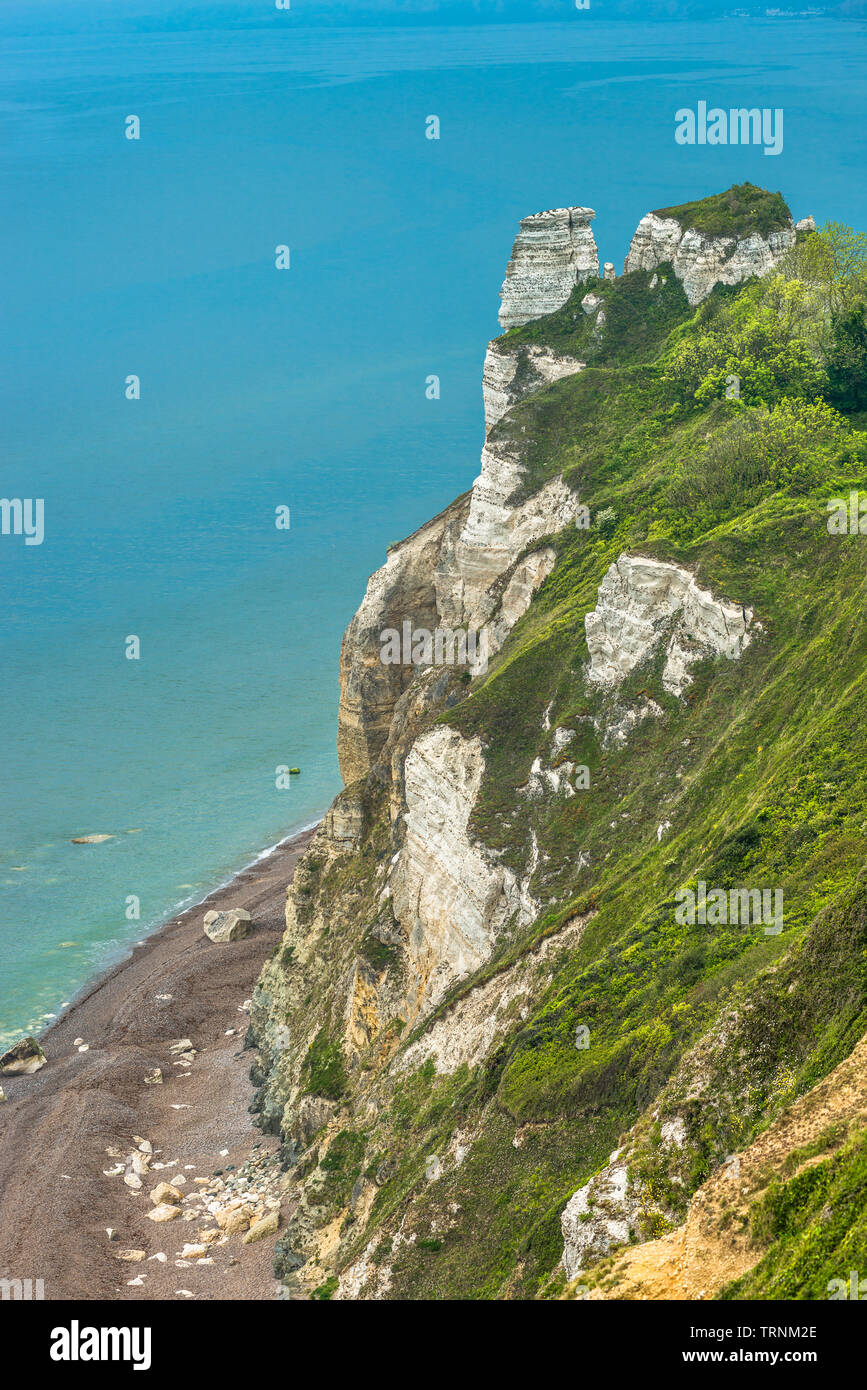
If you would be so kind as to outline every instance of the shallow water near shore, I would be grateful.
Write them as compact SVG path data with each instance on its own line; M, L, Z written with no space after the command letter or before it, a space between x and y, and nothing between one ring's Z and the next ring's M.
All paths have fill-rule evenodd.
M855 26L822 19L791 25L782 66L775 25L552 24L375 31L282 29L234 22L231 4L213 11L204 32L177 7L170 29L137 30L131 6L76 9L81 34L28 33L28 6L9 4L0 23L9 30L0 96L6 138L0 160L8 332L3 343L4 495L45 498L45 542L0 537L3 756L0 819L0 1043L44 1026L88 979L184 904L198 901L262 851L320 816L339 787L335 748L340 637L386 547L445 506L475 478L482 435L480 380L485 341L496 333L497 292L520 215L557 204L590 203L601 256L620 264L642 213L746 179L783 190L795 214L867 223L864 187L840 174L866 116ZM682 149L672 140L673 109L712 96L716 74L748 104L786 107L788 142L778 159L754 149ZM276 272L274 246L291 244L292 270ZM427 113L441 115L442 140L424 140ZM129 112L141 116L142 140L122 137ZM277 786L277 767L301 767L287 787ZM141 378L141 399L125 398L128 374ZM276 507L290 507L290 529L275 528ZM130 635L140 638L140 660L125 658ZM425 394L431 373L441 381L438 400ZM112 837L97 845L71 842L93 833Z

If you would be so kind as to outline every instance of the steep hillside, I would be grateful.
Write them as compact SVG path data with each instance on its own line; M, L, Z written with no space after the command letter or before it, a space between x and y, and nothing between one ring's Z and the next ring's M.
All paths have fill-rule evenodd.
M485 365L486 442L473 490L387 554L343 640L339 748L345 786L303 859L288 897L286 935L255 990L250 1031L260 1124L282 1137L288 1214L274 1262L291 1298L552 1298L620 1244L657 1241L687 1220L692 1194L846 1058L867 1029L867 936L862 879L865 837L865 539L837 531L827 502L867 487L867 449L856 409L864 379L864 248L843 229L796 230L782 201L743 186L724 199L664 210L665 258L642 220L622 277L596 277L587 207L524 220L510 267L521 270L521 302L558 306L491 343ZM767 1218L772 1243L796 1238Z

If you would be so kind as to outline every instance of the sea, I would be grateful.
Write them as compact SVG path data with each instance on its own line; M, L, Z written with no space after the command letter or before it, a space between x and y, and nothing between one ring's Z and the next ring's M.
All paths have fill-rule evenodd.
M550 6L543 19L480 22L469 4L463 23L438 19L436 6L390 8L356 26L347 7L126 0L7 0L0 8L0 442L0 496L43 505L44 537L0 534L0 1043L45 1027L86 984L181 907L196 902L274 844L319 819L340 787L335 745L340 637L388 547L473 484L483 437L481 374L486 342L497 333L498 293L520 217L552 206L590 205L601 256L619 269L641 215L748 180L784 193L794 213L866 227L864 24L820 15L696 21L606 20L603 7ZM677 144L674 113L700 103L784 110L784 149Z

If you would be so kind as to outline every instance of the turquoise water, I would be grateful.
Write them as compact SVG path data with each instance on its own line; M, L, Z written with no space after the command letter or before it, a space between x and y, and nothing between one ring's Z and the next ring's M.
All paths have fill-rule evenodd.
M795 212L867 226L863 179L866 94L859 80L864 27L834 22L686 24L567 23L413 28L305 29L301 19L221 6L142 21L136 4L62 6L65 34L51 33L55 7L9 4L0 19L6 34L0 79L0 263L4 279L2 496L45 498L45 543L0 536L2 777L0 820L0 1041L39 1025L96 972L181 904L196 900L271 844L320 816L339 786L335 749L339 639L385 549L467 488L476 474L482 434L480 379L485 343L497 330L498 290L519 216L551 205L590 203L602 257L620 264L642 213L747 179L783 190ZM784 153L675 146L673 111L700 100L786 108ZM286 791L274 785L278 764L303 769ZM274 269L274 247L291 245L291 270ZM141 141L123 139L126 115L141 117ZM442 140L424 140L425 117L440 115ZM125 400L124 380L141 377L141 400ZM71 845L74 835L111 834L101 845ZM273 525L279 505L292 509L288 532ZM430 373L441 377L441 399L425 398ZM130 634L141 639L140 660L124 658ZM141 901L138 920L125 917L132 894Z

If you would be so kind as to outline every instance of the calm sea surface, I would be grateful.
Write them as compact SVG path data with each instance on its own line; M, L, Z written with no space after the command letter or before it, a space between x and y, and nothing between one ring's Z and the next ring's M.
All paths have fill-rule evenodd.
M136 27L133 6L87 6L60 6L70 34L51 33L58 7L14 3L0 15L0 270L3 294L1 495L45 500L45 542L0 535L0 780L0 1041L41 1025L95 973L180 905L200 897L268 846L321 815L339 786L335 749L339 639L385 549L472 484L482 439L480 380L485 343L496 331L497 293L520 215L561 204L590 204L602 258L620 265L642 213L748 180L785 192L793 211L865 226L863 26L824 21L625 25L574 14L559 24L347 30L305 28L298 9L250 23L222 5L188 20L175 5L169 31ZM675 109L698 102L785 108L785 150L681 148L673 140ZM275 786L279 765L301 767L288 790ZM291 269L275 269L275 246L290 246ZM425 140L426 117L440 116L441 140ZM140 117L141 140L124 138L126 116ZM72 845L73 836L111 834L99 845ZM128 376L141 378L140 400L125 398ZM440 400L425 397L429 375L441 378ZM140 639L140 660L125 658L128 637ZM279 506L290 508L290 529L274 526Z

